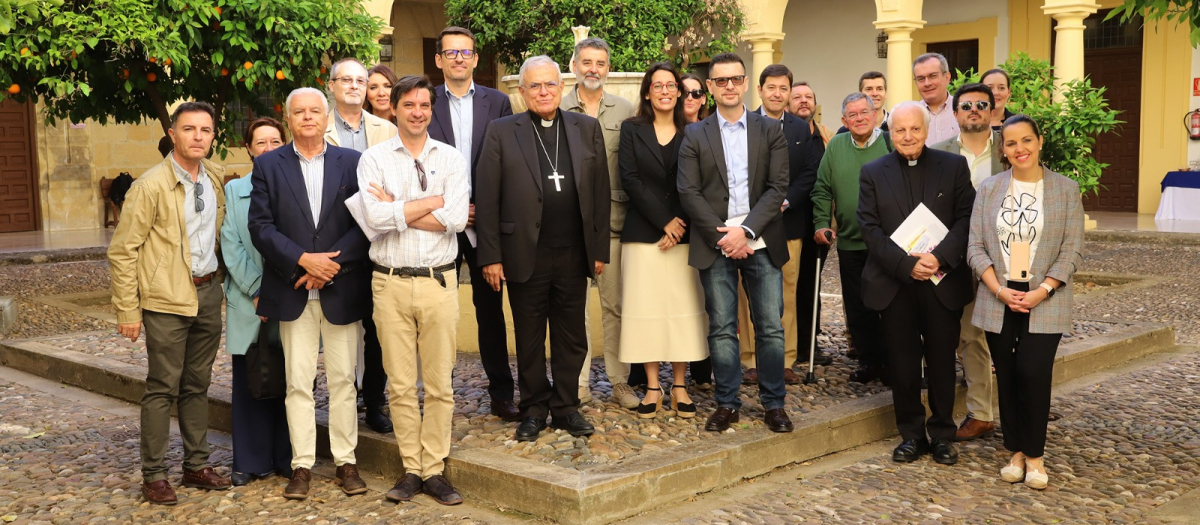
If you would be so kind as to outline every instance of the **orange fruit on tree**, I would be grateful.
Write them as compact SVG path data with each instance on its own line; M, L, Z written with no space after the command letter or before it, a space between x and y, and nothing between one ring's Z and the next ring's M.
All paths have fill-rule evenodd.
M230 72L228 68L222 67L221 70L221 76L229 76L230 74Z
M153 57L151 57L148 59L150 63L157 63L157 58Z
M248 61L246 61L243 65L244 69L248 70L252 68L254 64L252 62Z
M315 82L319 85L324 85L324 80L321 78L317 78Z
M274 109L276 113L282 113L283 109L283 105L277 103L274 105Z
M19 52L21 56L25 56L29 54L30 52L29 48L27 47L23 47Z
M21 89L19 85L15 83L8 87L7 92L11 95L15 95L20 93Z
M123 79L127 79L130 77L130 73L128 68L123 68L121 71L120 77Z
M152 72L148 73L147 72L146 79L150 82L155 82L157 78L157 77L156 73Z
M223 11L222 7L218 6L214 8L215 9L217 16L221 16L223 12Z
M167 66L171 66L172 62L170 58L168 58L164 60L164 65Z
M76 59L78 55L77 52L73 51L72 50L71 57L72 59Z
M282 70L278 70L275 74L275 78L278 80L284 80L285 78L285 74Z

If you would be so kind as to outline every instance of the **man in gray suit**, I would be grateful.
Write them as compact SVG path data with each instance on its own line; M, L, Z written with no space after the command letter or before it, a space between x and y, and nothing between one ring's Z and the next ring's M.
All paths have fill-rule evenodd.
M790 182L787 144L778 121L747 111L743 102L747 79L742 59L730 52L712 58L707 86L717 99L717 113L686 128L679 155L677 184L682 206L691 219L692 236L688 263L699 270L709 322L708 342L716 384L717 408L706 423L706 430L723 431L738 420L739 392L742 376L737 335L737 286L739 274L747 291L756 340L756 358L766 425L774 432L792 432L793 426L783 408L785 395L782 278L781 266L789 259L781 209Z
M994 103L993 94L987 86L979 83L968 83L960 87L953 96L952 108L960 129L958 136L933 145L933 149L962 155L967 160L973 186L977 189L984 180L1003 171L1002 157L1002 139L998 130L993 131L990 126L990 113ZM959 344L957 354L962 362L967 386L967 416L956 432L955 440L966 441L994 434L995 428L992 400L993 384L990 355L983 330L970 323L975 307L973 301L965 307L960 326Z

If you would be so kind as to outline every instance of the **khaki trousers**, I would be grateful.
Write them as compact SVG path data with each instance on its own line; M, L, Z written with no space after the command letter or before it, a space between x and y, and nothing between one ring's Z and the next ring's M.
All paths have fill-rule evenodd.
M445 460L450 450L451 422L454 410L452 375L456 359L456 339L459 316L457 272L444 272L446 287L429 277L391 276L376 272L372 278L372 292L374 300L374 314L382 351L383 365L388 377L389 403L395 435L405 471L419 475L423 480L443 473ZM424 418L418 403L417 385L419 376L424 386Z
M797 344L798 339L797 332L799 324L796 315L796 306L801 247L801 239L787 240L789 259L782 268L783 278L783 297L784 311L782 319L785 340L784 351L784 367L789 367L796 361L798 353ZM741 364L747 369L755 368L754 333L751 321L747 297L743 286L738 286L738 333ZM810 321L805 319L806 324Z
M619 350L621 327L622 281L621 266L622 260L621 253L622 249L619 237L610 237L610 262L605 265L605 270L597 279L600 297L603 328L603 352L605 368L610 384L627 383L630 372L630 365L619 360ZM590 317L590 304L591 296L589 292L587 305L585 309L585 326L588 344L588 353L579 377L579 386L590 387L590 365L593 354L591 340Z
M292 452L292 468L311 468L315 461L316 435L315 408L313 390L319 355L323 350L329 400L328 418L330 449L336 466L355 462L355 450L357 443L357 421L355 373L360 322L343 325L333 324L325 317L319 300L309 300L300 317L293 321L280 323L280 333L285 355L287 388L285 402Z
M960 323L960 343L956 351L962 363L967 384L966 403L969 417L986 422L994 422L992 399L994 384L991 368L992 362L984 330L973 325L971 321L974 308L974 300L965 307Z

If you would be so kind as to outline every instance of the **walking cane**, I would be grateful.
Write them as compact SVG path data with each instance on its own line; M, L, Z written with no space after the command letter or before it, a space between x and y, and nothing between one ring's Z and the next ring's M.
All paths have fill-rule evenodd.
M817 382L814 371L814 367L816 339L816 328L818 325L818 310L820 298L820 277L823 265L823 261L829 250L828 245L818 245L818 258L815 275L814 296L812 314L812 336L810 340L809 365L809 369L804 380L804 384L812 384ZM832 232L826 231L824 236L828 242L832 242Z

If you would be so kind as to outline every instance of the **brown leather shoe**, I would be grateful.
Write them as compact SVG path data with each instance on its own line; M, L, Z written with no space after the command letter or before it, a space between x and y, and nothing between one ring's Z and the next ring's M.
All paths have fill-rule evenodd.
M462 503L463 499L444 476L440 475L435 475L423 481L423 492L431 496L439 503L443 505L457 505Z
M189 471L185 470L182 480L182 485L186 487L210 490L226 490L230 488L232 484L230 479L219 475L209 466L197 471Z
M785 384L798 384L800 381L800 377L793 369L789 368L784 368L784 376Z
M368 489L364 481L360 476L356 464L348 463L337 467L335 475L335 480L341 487L343 492L348 495L355 495L365 493Z
M294 468L291 478L284 491L283 496L288 499L303 500L308 497L309 487L311 479L311 473L308 468Z
M759 381L758 373L756 368L751 368L746 370L743 377L743 384L750 385L757 385Z
M771 431L781 433L792 432L794 429L793 424L783 408L768 409L764 417L764 421Z
M995 434L995 423L977 420L970 416L968 416L956 432L955 441L967 441L983 437L989 437Z
M491 414L501 418L504 421L515 422L521 420L521 412L517 407L513 400L497 400L493 399L491 403Z
M407 473L384 495L389 501L398 502L410 501L422 488L422 480L418 475L411 473Z
M177 505L177 496L175 491L171 486L168 480L164 479L149 483L143 483L142 488L142 494L149 503L160 505Z
M712 431L722 432L728 429L731 424L739 421L739 415L737 411L732 408L724 407L719 407L710 416L705 426L705 430Z

